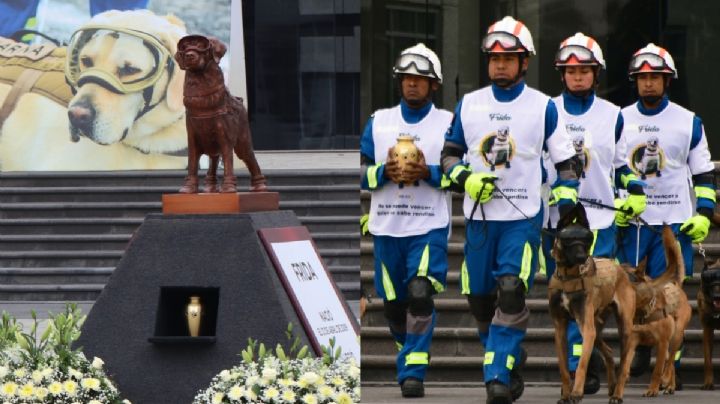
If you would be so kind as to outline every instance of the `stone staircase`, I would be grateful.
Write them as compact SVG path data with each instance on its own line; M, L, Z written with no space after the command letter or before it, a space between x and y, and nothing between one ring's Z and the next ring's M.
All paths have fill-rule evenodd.
M449 268L447 290L435 298L435 304L438 314L431 350L431 364L427 374L427 381L453 385L472 384L482 381L482 368L484 352L479 342L475 321L471 314L465 297L460 294L459 271L462 262L465 225L462 215L462 198L458 195L453 195L452 233L448 248ZM395 357L397 350L384 320L381 299L376 297L373 282L373 250L371 237L365 235L361 240L361 277L362 289L370 298L362 325L362 383L393 383L395 379ZM527 304L531 312L530 322L524 345L529 355L523 375L528 383L559 382L554 344L554 331L548 311L547 292L547 279L542 275L538 275L527 299ZM696 251L695 275L684 287L694 311L692 320L685 334L685 350L682 373L684 382L690 384L702 383L702 332L696 310L696 298L699 287L702 261ZM703 246L708 258L720 258L720 231L714 228ZM612 318L607 324L604 336L614 350L617 364L619 364L619 344L615 322ZM361 197L363 208L369 212L369 193L363 190ZM716 378L720 373L720 352L716 349L714 354ZM631 379L630 383L647 383L650 377L646 375ZM716 333L716 343L720 340Z
M161 212L161 194L177 192L185 171L132 171L128 172L16 172L0 173L0 310L7 309L21 314L36 306L40 312L57 308L58 302L75 301L87 309L98 296L115 267L133 233L148 213ZM357 169L307 170L267 169L268 187L280 193L280 209L293 210L312 235L328 268L347 300L358 300L360 295L358 214L359 210ZM249 180L246 172L237 171L240 188L248 186Z

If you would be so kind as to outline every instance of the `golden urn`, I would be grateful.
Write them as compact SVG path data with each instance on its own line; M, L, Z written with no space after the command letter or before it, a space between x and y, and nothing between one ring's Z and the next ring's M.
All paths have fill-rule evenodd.
M190 296L190 302L186 307L186 314L190 336L195 337L199 336L200 325L202 312L202 307L199 296Z
M404 171L409 161L418 162L419 160L419 151L414 142L414 137L407 135L401 135L397 137L397 142L393 148L392 155L395 160L397 160L400 170Z

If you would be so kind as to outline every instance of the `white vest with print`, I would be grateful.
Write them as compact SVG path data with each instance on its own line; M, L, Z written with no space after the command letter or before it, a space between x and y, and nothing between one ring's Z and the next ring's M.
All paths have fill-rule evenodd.
M564 107L564 99L561 95L553 98L559 113L563 117L567 131L573 142L577 156L583 164L584 169L578 192L578 198L594 201L608 206L614 206L614 168L613 164L616 151L615 128L620 107L596 96L590 108L581 115L573 115L567 112ZM612 225L615 215L615 211L581 201L586 211L591 229L605 229ZM557 177L557 171L552 163L546 158L545 167L548 171L548 184L552 185ZM559 218L557 205L550 208L550 221L555 229Z
M641 217L650 224L657 225L664 223L682 223L693 215L693 210L690 193L690 173L687 162L691 144L694 113L670 101L666 108L656 115L651 116L643 115L638 109L637 104L630 105L622 110L624 121L624 135L627 141L628 165L642 181L646 182L647 207Z
M381 188L372 192L369 225L370 232L374 235L385 235L397 237L411 236L424 234L434 229L446 227L449 222L447 202L444 192L432 187L425 181L419 181L417 185L398 185L388 180ZM415 145L423 152L427 165L439 165L441 152L444 144L444 136L451 123L453 115L450 111L438 109L433 106L427 115L418 123L410 124L403 119L400 105L393 108L380 110L374 114L372 130L376 163L386 162L388 150L396 144L399 135L409 135L415 138Z
M499 178L496 182L496 188L501 190L518 208L513 207L496 189L492 199L483 206L486 220L506 221L524 219L523 213L531 218L538 213L541 206L541 156L544 140L545 115L549 97L527 86L517 98L509 102L498 102L492 92L492 88L488 86L465 95L460 112L467 149L466 158L473 171L494 174ZM475 202L466 194L464 200L464 216L469 219ZM481 210L479 206L471 219L482 220Z

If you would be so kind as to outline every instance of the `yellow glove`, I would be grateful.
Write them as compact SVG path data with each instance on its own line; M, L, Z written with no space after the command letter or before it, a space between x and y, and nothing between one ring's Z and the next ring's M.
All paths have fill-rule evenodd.
M465 191L473 201L479 201L481 203L486 203L492 198L492 194L495 188L494 182L498 177L494 175L485 173L473 173L468 176L464 186Z
M361 235L367 235L369 232L369 214L363 214L365 215L361 216L360 221Z
M624 214L630 217L634 217L638 216L643 213L646 208L646 196L643 194L630 194L623 205L619 208L626 212Z
M616 226L621 227L627 227L629 224L630 217L626 215L623 211L619 210L615 214L615 222ZM625 202L627 201L619 198L614 200L614 205L616 209L624 209Z
M700 243L705 240L708 234L710 225L710 220L706 216L702 215L696 215L685 221L681 227L680 226L680 231L684 232L691 238L693 243Z

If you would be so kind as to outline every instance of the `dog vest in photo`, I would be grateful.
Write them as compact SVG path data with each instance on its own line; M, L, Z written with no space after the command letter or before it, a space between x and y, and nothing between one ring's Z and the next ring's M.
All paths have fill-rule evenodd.
M648 184L645 190L647 197L647 207L641 217L650 224L657 225L664 223L682 223L693 215L693 209L690 193L691 188L688 164L694 113L670 101L666 108L656 115L648 116L641 113L635 103L622 110L624 121L623 135L627 142L627 164L640 179Z
M447 226L449 221L447 203L444 192L432 187L424 181L419 181L417 185L399 185L388 181L383 187L372 192L369 225L370 232L375 235L385 235L397 237L413 236L427 233L431 230ZM414 137L416 147L422 151L427 165L439 165L442 148L444 144L444 135L450 125L453 113L432 107L428 114L417 124L407 124L403 118L400 105L393 108L380 110L374 114L372 129L374 145L375 163L386 162L388 150L396 144L399 135L408 135Z
M618 106L596 96L590 108L584 113L580 115L569 114L564 107L564 100L563 95L553 98L558 110L564 121L566 129L573 142L573 146L577 156L583 167L578 193L578 197L613 207L614 195L614 169L625 164L626 154L624 138L616 146L615 137L615 127L620 109ZM585 207L591 230L604 229L612 225L615 217L615 211L587 203L582 203ZM546 157L545 166L548 172L548 184L552 185L557 177L557 173L552 163ZM560 216L557 207L553 206L550 210L550 222L555 229Z
M464 97L460 113L467 148L466 159L474 172L482 172L494 174L499 178L495 185L519 208L514 208L499 192L495 192L491 201L484 203L485 219L505 221L524 219L523 215L532 216L538 213L541 206L541 156L544 144L545 118L549 97L536 90L526 86L517 98L509 102L500 102L495 99L491 87L485 87L468 94ZM558 126L546 143L551 157L555 163L569 159L574 153L561 116L558 116ZM470 217L474 204L470 197L465 194L464 203L464 213L466 218ZM481 217L478 209L472 219L480 221Z

